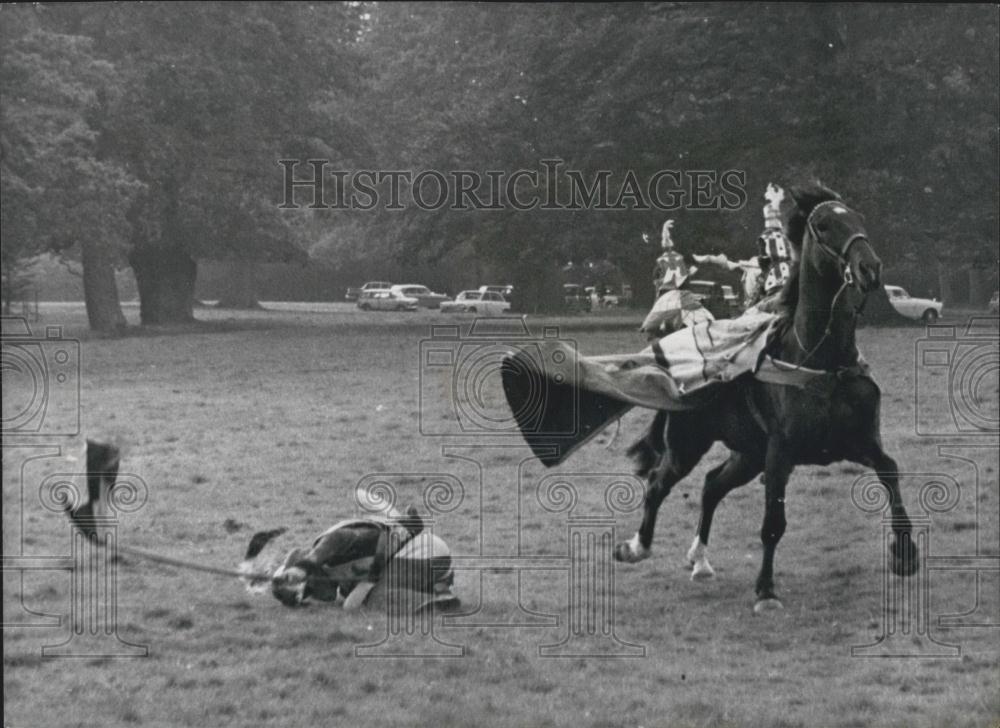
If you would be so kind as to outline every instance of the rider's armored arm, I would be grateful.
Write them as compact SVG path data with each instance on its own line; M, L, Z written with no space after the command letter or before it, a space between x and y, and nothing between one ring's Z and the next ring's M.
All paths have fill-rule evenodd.
M702 255L694 254L693 259L699 263L706 263L718 265L724 267L729 270L736 270L742 267L740 262L731 262L725 254L711 255Z

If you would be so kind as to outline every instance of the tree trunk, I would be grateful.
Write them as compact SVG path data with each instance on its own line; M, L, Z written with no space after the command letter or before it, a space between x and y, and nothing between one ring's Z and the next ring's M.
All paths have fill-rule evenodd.
M90 328L95 332L114 333L119 332L125 328L127 324L121 308L117 283L113 263L99 241L86 241L81 244L85 304Z
M951 279L953 272L947 261L939 262L938 270L940 297L942 303L946 306L952 305L954 301L952 293Z
M218 306L222 308L245 309L256 309L260 308L256 295L256 282L257 262L251 258L245 257L236 257L230 261L230 271L226 278L225 288L219 302Z
M973 308L985 308L989 298L989 293L986 280L986 270L973 264L968 270L969 302Z
M128 258L134 270L140 299L140 316L142 325L155 325L184 323L193 321L194 294L197 269L196 261L179 248L161 248L141 249L137 248Z
M648 310L656 300L656 291L652 281L656 258L656 254L645 252L630 258L622 257L616 258L615 263L619 266L626 281L630 285L633 295L631 306L644 310Z

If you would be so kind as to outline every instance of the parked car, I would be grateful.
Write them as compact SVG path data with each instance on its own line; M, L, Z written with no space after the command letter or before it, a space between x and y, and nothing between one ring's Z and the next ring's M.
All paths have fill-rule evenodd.
M412 284L400 284L392 286L390 290L403 296L416 299L420 307L431 309L436 309L444 301L451 300L446 294L432 292L427 286Z
M593 309L602 307L606 308L615 307L620 304L620 297L610 292L610 289L606 287L589 286L584 289L590 297Z
M995 291L992 296L989 302L988 307L989 313L996 314L1000 313L1000 291Z
M504 299L509 301L514 287L511 285L500 286L496 285L481 285L478 290L481 292L488 292L497 293L504 297Z
M499 292L467 290L458 294L454 301L445 301L440 304L440 310L445 313L467 312L469 313L484 314L488 316L498 316L510 310L511 305Z
M592 308L591 298L582 285L569 283L563 285L563 290L564 304L567 310L571 312L590 312Z
M904 316L914 319L921 319L929 324L935 321L942 315L943 304L935 299L918 298L910 296L901 286L885 285L884 287L890 303L897 312Z
M630 284L623 284L621 288L621 294L619 298L619 304L624 305L631 305L633 298L633 292Z
M724 298L731 310L738 311L740 307L739 297L732 286L724 284L721 287Z
M742 302L740 294L730 285L723 284L721 287L722 293L728 309L730 318L737 318L744 312L745 308Z
M373 289L366 291L361 291L356 306L362 310L383 310L406 311L416 311L418 307L418 299L405 296L393 290Z
M357 301L359 298L362 291L385 290L389 290L392 286L391 282L379 281L366 282L361 288L355 288L349 287L345 295L345 300L350 301Z
M715 281L705 280L692 280L688 282L687 287L693 294L699 298L703 306L717 319L730 318L739 314L739 307L735 295L728 299L724 287Z

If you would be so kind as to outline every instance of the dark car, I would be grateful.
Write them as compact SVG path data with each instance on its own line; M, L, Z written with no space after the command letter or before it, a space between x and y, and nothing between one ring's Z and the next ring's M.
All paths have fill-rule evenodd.
M728 308L730 312L731 317L738 317L743 311L738 294L734 290L733 286L723 284L721 287L722 292Z
M416 299L421 308L437 309L442 302L452 300L445 294L433 292L425 286L416 284L402 284L392 286L390 290L403 296Z
M586 291L583 286L576 284L564 284L563 289L564 304L567 311L574 312L590 312L592 308L592 303L590 295Z
M702 305L717 319L730 318L738 314L738 309L734 312L733 304L735 297L728 298L722 285L714 281L702 280L692 280L686 285L687 289L700 298Z

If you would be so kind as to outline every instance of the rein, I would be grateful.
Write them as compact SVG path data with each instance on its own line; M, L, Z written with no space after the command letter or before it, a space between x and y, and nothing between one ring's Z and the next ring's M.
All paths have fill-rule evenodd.
M831 302L830 313L824 332L819 341L812 349L807 349L801 340L794 321L792 323L792 330L796 342L800 349L806 353L806 357L799 364L795 366L795 370L802 368L823 344L832 332L832 325L834 318L836 302L842 293L851 283L846 277Z
M246 571L212 566L193 561L163 556L138 549L121 545L116 543L112 548L116 552L144 560L176 567L184 569L249 580L253 582L270 580L270 573Z
M821 347L832 333L832 328L838 300L845 290L854 283L854 279L847 256L854 243L860 240L868 241L867 235L863 233L856 233L848 238L838 251L825 244L822 240L815 226L813 218L819 210L829 207L837 206L846 209L846 205L838 200L828 200L815 206L808 216L806 226L808 232L819 249L836 260L841 264L842 283L833 298L830 305L830 313L823 334L817 344L810 349L806 348L799 334L794 319L791 327L797 346L807 355L799 364L794 366L794 370L801 369ZM865 293L860 304L851 314L856 319L863 309L867 298L867 293Z

